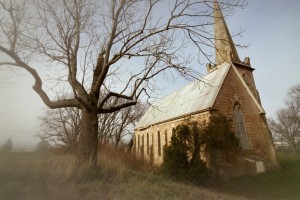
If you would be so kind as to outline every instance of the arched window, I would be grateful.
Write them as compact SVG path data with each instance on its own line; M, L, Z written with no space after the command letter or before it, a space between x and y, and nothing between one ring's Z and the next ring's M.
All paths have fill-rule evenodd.
M250 148L249 142L245 125L244 116L243 111L240 105L241 104L236 103L234 107L234 120L237 137L240 139L240 145L242 149L246 150Z
M168 134L166 129L165 132L165 145L167 148L168 144L168 135L166 134Z
M136 153L137 140L137 138L135 134L133 137L134 145L134 149Z
M172 131L172 136L170 137L174 137L175 135L175 128L173 126Z
M149 151L149 134L147 132L147 154L148 156L150 152Z
M138 154L140 151L140 135L138 135Z
M142 142L141 151L143 155L144 153L144 143L145 145L144 138L144 133L142 136Z
M158 131L158 156L161 156L161 144L160 131Z

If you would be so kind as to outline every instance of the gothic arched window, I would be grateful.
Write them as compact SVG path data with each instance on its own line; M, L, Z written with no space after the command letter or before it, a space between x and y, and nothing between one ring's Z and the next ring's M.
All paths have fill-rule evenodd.
M138 135L138 154L140 151L140 135Z
M168 144L168 134L166 129L165 131L165 145L167 148Z
M173 126L172 130L172 134L171 137L174 137L175 135L175 128Z
M158 131L158 136L157 134L158 138L158 156L161 156L161 144L160 131Z
M150 153L149 148L149 134L147 132L147 155L151 154Z
M142 136L142 140L141 153L144 155L145 144L144 139L144 133Z
M240 140L240 145L243 150L246 150L250 148L249 142L245 125L244 116L243 111L240 105L241 104L236 103L234 107L234 118L235 128L237 136Z

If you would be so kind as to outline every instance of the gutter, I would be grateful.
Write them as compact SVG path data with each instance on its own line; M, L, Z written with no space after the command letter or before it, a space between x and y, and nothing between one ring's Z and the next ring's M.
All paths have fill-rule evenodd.
M189 117L189 116L205 112L210 111L215 111L218 109L210 107L209 108L199 111L194 112L187 114L179 116L172 118L162 121L152 124L142 127L136 128L135 127L134 131L141 131L146 129L152 126L154 126L160 124L166 123L172 121L177 120L181 118Z

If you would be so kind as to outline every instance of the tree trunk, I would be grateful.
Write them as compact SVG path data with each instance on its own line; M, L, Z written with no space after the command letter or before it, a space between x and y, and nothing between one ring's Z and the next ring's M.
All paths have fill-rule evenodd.
M293 153L296 153L297 151L297 147L294 137L293 139L289 139L289 145Z
M80 131L77 150L77 160L79 163L79 165L85 164L89 165L87 166L93 168L97 166L97 162L98 132L98 121L97 112L89 111L85 109L82 109L82 117L80 127Z
M118 148L119 144L121 140L122 129L120 128L119 132L118 130L115 136L115 148Z

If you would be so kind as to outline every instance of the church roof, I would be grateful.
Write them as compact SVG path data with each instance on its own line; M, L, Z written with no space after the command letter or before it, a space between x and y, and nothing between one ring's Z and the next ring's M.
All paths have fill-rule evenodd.
M149 108L145 114L136 126L136 129L145 127L161 122L179 117L196 112L207 109L212 107L215 100L230 67L230 63L224 63L211 72L207 75L198 80L196 80L178 90L156 102L153 106Z

